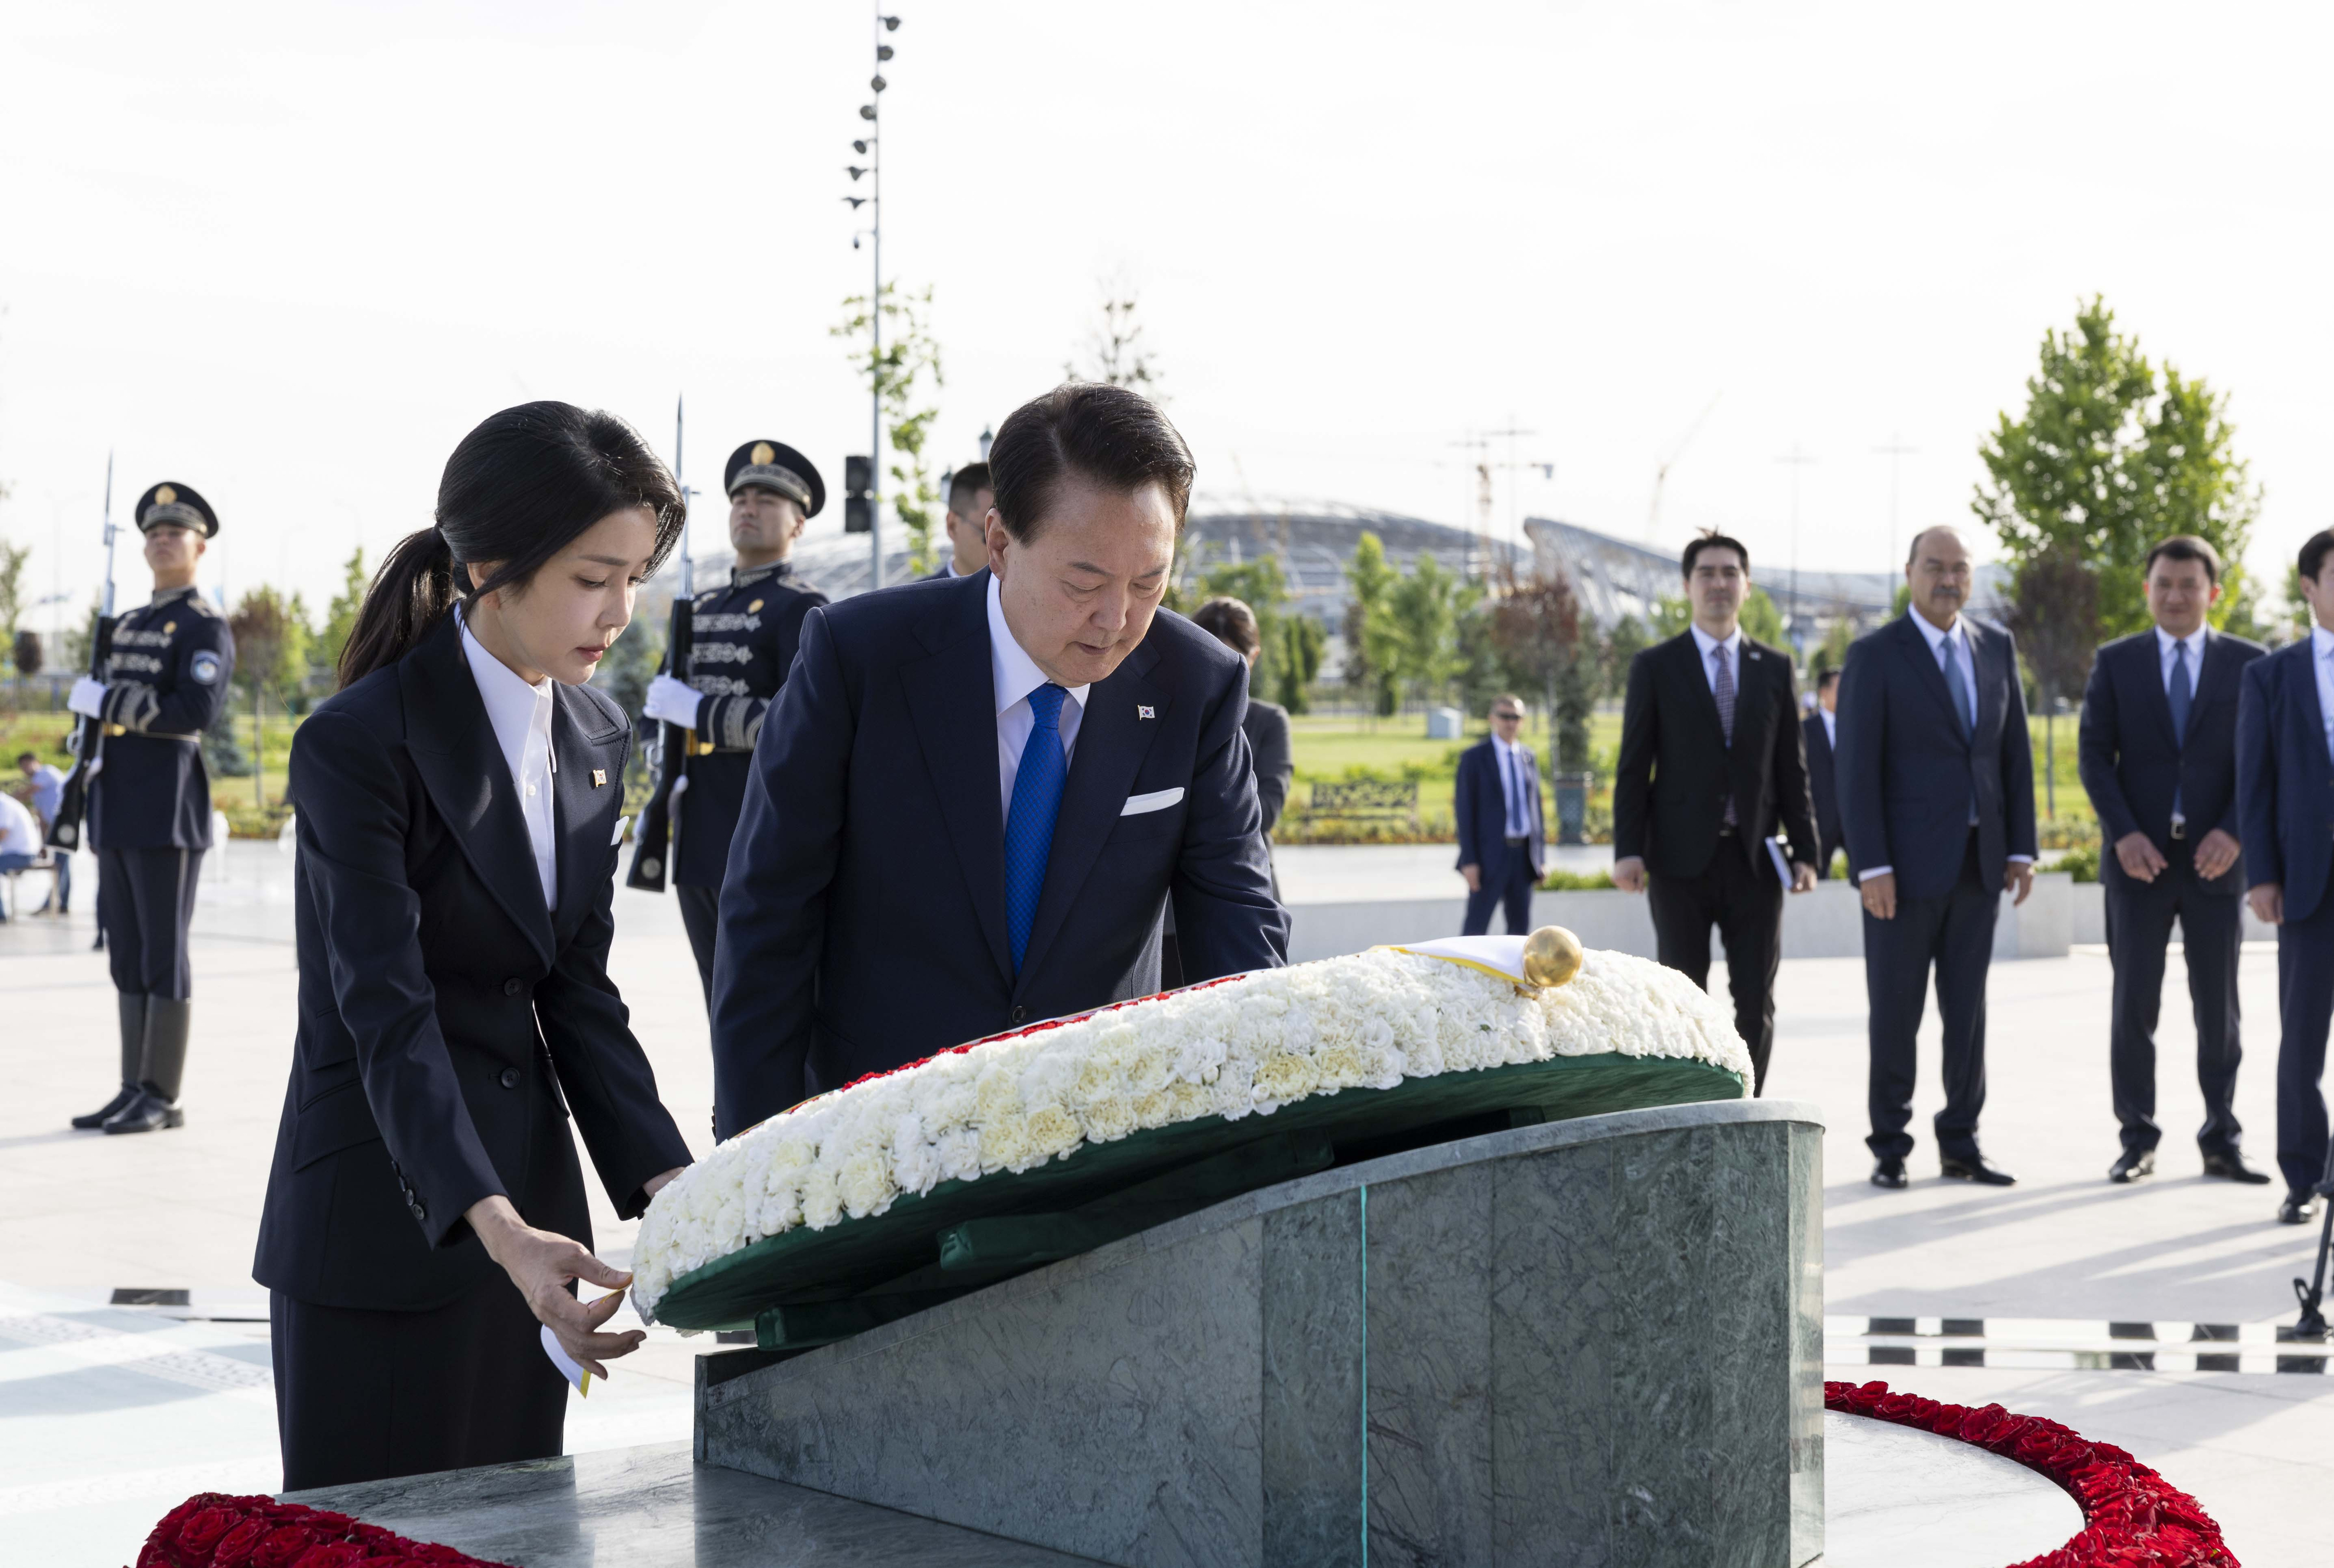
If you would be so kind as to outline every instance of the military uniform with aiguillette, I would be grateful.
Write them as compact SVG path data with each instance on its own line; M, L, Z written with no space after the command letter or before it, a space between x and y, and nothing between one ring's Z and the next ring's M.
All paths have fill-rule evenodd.
M167 590L117 620L103 677L101 761L90 780L89 838L99 861L101 910L118 1001L122 1086L99 1112L72 1119L76 1128L132 1132L183 1124L178 1102L188 1047L191 987L188 939L200 863L211 843L212 809L200 739L226 702L235 663L235 643L225 619L193 586ZM134 516L141 534L168 523L214 536L219 525L210 505L187 486L162 483L140 496Z
M812 609L827 603L825 596L801 584L786 560L753 569L733 571L728 585L696 594L692 611L692 648L683 679L700 695L683 773L688 786L678 812L672 880L709 1001L721 883L742 808L750 761L767 710L793 664L804 620ZM725 467L725 494L732 497L751 485L793 498L807 518L816 516L825 501L823 481L813 465L794 447L757 440L738 447Z

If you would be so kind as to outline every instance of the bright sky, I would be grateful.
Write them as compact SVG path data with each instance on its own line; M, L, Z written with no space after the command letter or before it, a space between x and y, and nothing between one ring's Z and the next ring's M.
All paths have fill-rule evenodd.
M1966 517L1980 435L2021 393L2041 333L2100 290L2147 350L2229 393L2240 445L2269 497L2252 559L2271 572L2334 512L2326 256L2334 253L2323 78L2334 23L2324 6L2137 4L1481 4L902 0L885 102L886 272L937 293L943 461L969 459L979 430L1055 380L1090 328L1106 274L1129 277L1207 493L1327 497L1464 522L1472 511L1470 432L1522 428L1513 456L1556 466L1501 484L1496 505L1644 537L1656 467L1712 409L1670 472L1656 541L1716 523L1743 534L1764 577L1788 569L1796 472L1803 563L1877 570L1891 553L1889 444L1904 444L1899 529ZM710 489L733 446L766 435L803 447L834 486L868 434L866 401L831 324L868 275L844 175L872 66L871 14L860 5L534 0L10 6L0 36L0 534L35 545L29 589L92 592L105 453L117 451L116 513L158 478L193 484L223 515L205 584L285 583L321 608L353 542L371 556L429 518L439 467L460 434L501 405L550 396L620 411L669 453L675 393L690 400L689 478Z

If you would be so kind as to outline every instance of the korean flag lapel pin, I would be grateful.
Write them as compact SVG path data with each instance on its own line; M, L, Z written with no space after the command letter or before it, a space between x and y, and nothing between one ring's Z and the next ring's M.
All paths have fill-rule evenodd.
M1137 705L1138 720L1151 720L1155 718L1155 707L1149 705Z
M601 787L606 784L606 774L604 769L592 769L592 784L594 788Z

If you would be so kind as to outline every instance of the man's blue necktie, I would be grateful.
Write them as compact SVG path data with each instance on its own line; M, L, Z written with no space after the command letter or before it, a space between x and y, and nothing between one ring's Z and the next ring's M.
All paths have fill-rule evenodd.
M2185 643L2175 641L2173 648L2174 666L2167 694L2175 745L2184 748L2193 699L2192 683L2188 669ZM2184 816L2180 790L2176 783L2173 811L2175 817Z
M1520 747L1511 748L1509 757L1512 789L1508 837L1528 837L1529 832L1529 813L1530 800L1524 772L1524 755Z
M1022 964L1044 884L1056 820L1068 770L1057 723L1067 691L1056 684L1037 687L1027 697L1036 722L1020 756L1005 830L1004 845L1010 948L1017 976Z

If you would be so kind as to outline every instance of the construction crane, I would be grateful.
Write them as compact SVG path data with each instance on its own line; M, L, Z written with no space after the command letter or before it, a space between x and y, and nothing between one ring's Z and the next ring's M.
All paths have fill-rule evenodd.
M1658 544L1658 529L1661 502L1667 475L1683 456L1722 396L1722 390L1712 397L1681 437L1673 445L1668 455L1658 462L1651 496L1645 538L1647 544Z

